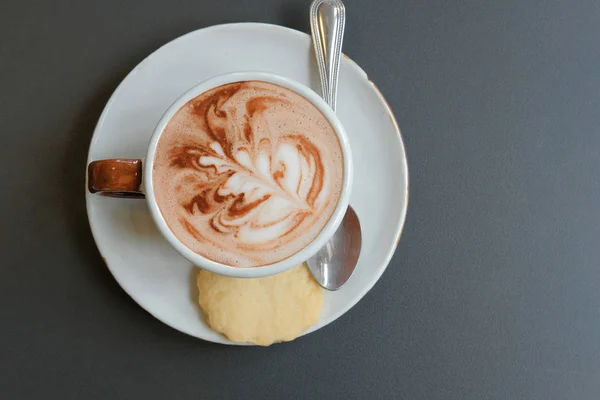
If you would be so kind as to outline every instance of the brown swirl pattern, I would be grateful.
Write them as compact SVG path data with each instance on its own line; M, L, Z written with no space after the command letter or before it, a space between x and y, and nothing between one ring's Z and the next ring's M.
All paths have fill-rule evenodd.
M343 173L343 162L340 145L334 130L322 114L307 100L293 92L273 84L253 81L224 85L196 97L179 110L167 126L159 142L153 174L156 197L163 216L177 237L194 251L210 259L234 266L247 267L269 264L288 257L305 247L318 234L332 214L339 198Z

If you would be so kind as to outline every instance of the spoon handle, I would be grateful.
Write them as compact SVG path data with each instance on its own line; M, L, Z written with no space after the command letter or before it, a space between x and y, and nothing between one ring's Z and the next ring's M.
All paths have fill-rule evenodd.
M311 29L322 88L322 97L335 112L336 104L338 76L345 23L345 8L341 0L314 0L311 5L310 12Z

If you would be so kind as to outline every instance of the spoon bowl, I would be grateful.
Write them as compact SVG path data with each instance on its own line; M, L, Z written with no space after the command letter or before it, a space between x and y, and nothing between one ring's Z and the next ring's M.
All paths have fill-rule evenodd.
M308 268L317 282L325 289L334 291L340 289L348 280L352 274L358 261L360 254L362 242L362 237L360 223L358 217L353 208L349 206L341 224L331 239L311 258L307 262Z

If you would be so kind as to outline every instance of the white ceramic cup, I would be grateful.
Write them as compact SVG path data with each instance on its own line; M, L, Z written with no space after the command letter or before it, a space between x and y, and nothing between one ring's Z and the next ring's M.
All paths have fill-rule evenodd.
M161 233L174 248L194 265L218 274L244 278L257 278L282 272L309 259L330 239L340 225L347 209L352 184L353 168L351 151L345 131L335 114L320 96L308 87L287 78L270 73L249 71L230 73L212 78L198 84L186 92L169 107L158 123L151 138L145 159L111 159L94 161L88 165L88 191L109 197L134 198L145 198L152 216ZM262 81L272 83L289 89L301 95L311 102L328 120L338 136L343 154L344 170L341 194L334 212L325 226L316 238L304 248L290 257L275 263L263 266L246 268L234 267L210 260L191 250L176 237L168 226L156 202L152 178L154 158L158 142L165 127L176 112L190 100L209 90L222 85L241 81Z

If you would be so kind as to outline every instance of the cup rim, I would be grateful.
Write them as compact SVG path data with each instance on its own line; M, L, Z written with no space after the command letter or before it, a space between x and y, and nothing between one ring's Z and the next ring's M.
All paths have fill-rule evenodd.
M179 97L165 112L157 124L149 144L143 172L143 180L146 198L151 215L162 234L173 247L185 258L197 267L222 275L243 278L254 278L267 276L279 273L289 269L309 259L320 250L333 235L341 223L347 209L352 185L353 169L352 153L346 133L341 123L335 113L319 95L307 86L288 78L268 72L256 71L240 71L220 75L210 78L195 85ZM168 225L159 208L155 197L152 178L155 152L160 138L167 124L179 109L195 97L209 90L219 86L240 81L262 81L275 84L291 90L307 99L324 115L334 129L339 140L343 155L344 173L341 193L333 213L326 224L320 232L308 245L289 257L274 263L262 266L252 267L236 267L220 263L209 259L193 251L177 238Z

